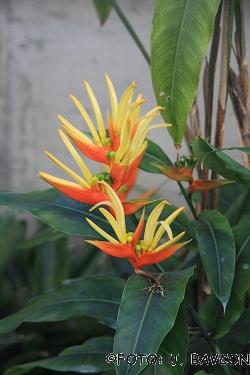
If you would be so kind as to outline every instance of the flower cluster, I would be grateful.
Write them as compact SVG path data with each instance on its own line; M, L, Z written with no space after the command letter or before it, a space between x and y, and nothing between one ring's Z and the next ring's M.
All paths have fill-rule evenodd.
M155 128L172 126L168 124L150 125L151 121L159 115L158 111L163 108L158 106L149 111L146 115L141 116L141 106L145 102L141 94L133 101L134 89L138 86L133 82L118 101L113 85L109 77L105 75L111 106L111 112L107 116L107 129L105 125L96 97L88 83L84 82L94 114L97 126L95 126L87 112L76 97L70 95L85 121L89 129L91 136L85 134L76 128L60 115L58 116L64 132L59 128L59 133L64 143L76 162L81 171L82 175L76 173L48 152L45 152L47 156L77 182L73 182L56 177L40 171L38 176L47 182L67 196L78 201L94 205L93 209L101 205L109 205L110 211L100 207L100 211L105 217L115 232L117 239L114 238L100 228L93 222L86 218L90 225L108 241L89 241L105 252L116 257L127 258L135 269L140 269L145 266L166 259L181 247L185 243L175 244L185 233L184 231L174 238L169 225L184 208L178 209L164 221L157 221L167 201L163 201L155 207L148 218L143 237L141 240L144 223L145 210L144 209L139 224L134 232L126 232L125 215L133 213L152 202L145 200L125 201L128 193L134 183L137 173L139 164L146 150L148 144L146 137L149 130ZM93 175L76 149L73 144L89 159L105 164L105 172ZM169 240L158 246L159 242L166 231Z
M186 232L182 232L174 238L170 225L177 216L182 212L185 207L181 207L175 211L164 221L158 221L160 215L165 205L170 203L163 201L154 208L148 218L144 229L145 209L144 209L137 227L134 232L127 232L124 211L120 201L117 195L109 185L104 182L101 182L105 187L111 201L109 204L115 212L115 219L106 209L100 208L99 210L107 220L113 229L118 239L116 239L103 230L87 217L86 219L90 225L108 241L87 241L100 249L110 255L121 258L127 258L135 269L140 269L145 266L159 262L171 256L179 249L187 243L175 243L184 236ZM166 231L169 240L159 245L159 242ZM143 228L144 232L143 238L141 239ZM91 210L95 209L97 205L91 208Z
M60 115L58 117L66 134L59 128L60 136L81 170L83 177L73 171L48 152L45 153L61 168L73 178L76 182L69 181L55 177L43 172L39 172L39 177L46 181L69 197L78 201L91 204L95 204L104 200L110 200L98 181L105 181L116 191L121 190L121 195L124 200L128 194L124 194L124 186L131 187L131 181L134 182L138 166L147 147L147 142L146 137L149 130L155 128L171 126L170 124L162 124L150 125L151 121L159 115L158 111L161 107L155 107L144 116L140 116L141 105L145 102L141 94L134 101L132 100L134 90L137 86L134 81L124 93L119 103L112 83L107 74L105 76L111 103L111 116L108 112L108 130L106 130L100 108L93 92L88 83L84 81L90 101L95 117L98 129L94 125L88 114L77 98L72 95L70 95L83 117L90 131L92 137L87 136L76 128ZM86 156L91 159L105 164L107 172L93 175L67 137L68 136L81 152ZM127 214L137 210L147 203L144 201L141 202L135 201L133 211L133 205L126 205L125 210Z
M179 161L175 162L175 166L169 166L157 164L153 165L160 170L164 174L169 178L179 182L183 182L185 181L189 183L188 193L191 194L197 191L201 191L212 190L230 184L234 183L234 181L226 180L208 180L204 179L200 180L201 179L193 180L193 170L197 160L195 157L191 156L185 157L187 156L182 156Z

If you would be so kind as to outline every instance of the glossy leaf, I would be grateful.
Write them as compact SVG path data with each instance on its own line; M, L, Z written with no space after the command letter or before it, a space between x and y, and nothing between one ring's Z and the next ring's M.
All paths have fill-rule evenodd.
M164 339L160 347L160 352L168 354L168 361L166 362L167 368L167 374L172 375L180 375L183 373L186 361L186 356L187 348L189 337L187 321L187 313L186 308L184 302L182 302L177 315L175 323L173 327Z
M205 209L199 216L199 220L198 220L189 224L194 230L196 235L199 251L206 274L212 288L215 294L222 304L225 311L229 299L233 282L235 265L235 244L231 228L226 218L217 210L210 211Z
M18 247L19 243L23 241L25 236L25 226L23 222L17 220L14 213L8 210L0 217L0 247L1 251L0 262L0 275L5 271L6 267L14 258L18 251Z
M114 365L106 362L106 355L112 352L113 339L108 337L96 337L98 338L93 338L87 341L82 345L70 347L62 351L58 356L13 367L9 369L5 372L5 375L21 375L28 372L37 367L45 368L45 369L64 372L69 371L79 373L97 373L111 369Z
M227 186L220 189L219 190L219 194L218 209L221 213L225 213L234 203L236 198L238 197L246 191L246 188L240 183L236 183Z
M161 344L159 349L157 353L157 360L155 365L149 365L139 374L144 375L182 375L184 368L186 360L186 353L188 342L188 338L187 313L184 302L181 303L174 325L166 336Z
M115 329L117 314L119 308L122 292L125 284L125 280L104 276L89 276L85 278L66 281L54 290L47 292L40 296L33 298L25 305L23 309L9 317L5 318L0 321L0 333L10 332L19 326L22 322L48 322L61 321L84 315L94 319Z
M214 294L210 295L201 308L200 315L207 328L216 331L212 338L216 339L225 335L230 330L232 326L239 318L245 306L245 297L248 286L250 271L249 253L250 239L250 230L249 226L250 220L250 215L246 216L243 216L237 225L233 228L233 232L235 240L237 253L236 261L235 274L231 294L225 314L224 313L221 305Z
M231 146L233 147L222 148L219 150L224 151L231 151L235 150L245 153L250 154L250 146L239 147Z
M101 25L103 25L107 19L109 15L111 8L110 1L108 0L93 0L93 3L97 12L99 20L100 20Z
M198 159L203 162L205 166L229 180L240 182L250 191L250 171L234 160L219 150L218 152L210 152L219 149L217 149L204 140L200 138L200 139L195 140L192 146L193 151Z
M158 145L152 141L148 139L148 146L144 155L140 163L139 168L147 172L160 174L162 172L157 168L152 164L156 164L172 166L172 163L168 157Z
M167 5L165 0L157 0L156 2L152 26L151 45L151 71L154 91L158 105L163 106L166 110L161 112L165 122L173 124L168 129L175 145L181 145L182 139L185 131L186 121L197 91L199 82L199 76L203 59L206 53L213 29L215 15L216 15L220 0L214 0L210 1L202 0L197 1L179 0L168 0Z
M242 216L242 212L243 212L245 207L246 207L247 202L249 202L249 198L250 194L249 191L245 190L243 193L235 197L235 200L231 204L227 211L225 212L225 216L228 220L229 223L231 227L237 224L240 219Z
M89 225L84 217L88 217L103 228L109 230L110 228L105 219L98 214L99 211L89 212L91 206L86 204L81 203L67 197L54 188L43 191L35 191L27 193L0 193L0 205L8 207L14 210L23 210L29 212L40 220L58 230L69 234L90 237L96 237L101 238L99 234Z
M225 336L218 340L218 344L221 349L223 352L230 353L236 353L240 350L244 348L250 341L250 310L248 309L244 309L242 314L239 319L235 322L231 329Z
M114 341L114 353L124 353L124 357L132 353L155 354L164 338L173 326L181 303L184 297L185 289L189 278L193 273L193 268L182 271L160 274L158 277L165 291L165 297L155 293L148 293L146 289L149 285L148 281L144 276L132 275L129 279L125 287L118 316L117 325L117 329ZM146 367L146 362L140 365L139 361L132 366L127 365L123 360L120 365L116 367L117 375L136 375Z
M18 249L27 250L31 249L42 244L46 242L53 242L66 237L67 236L66 234L54 229L54 228L47 226L44 225L44 228L35 233L30 237L21 242L18 246Z
M41 294L47 291L56 287L61 283L68 278L68 266L67 268L68 258L67 243L65 237L53 242L46 242L42 244L35 249L34 260L34 271L35 279L33 285L34 291L36 295Z

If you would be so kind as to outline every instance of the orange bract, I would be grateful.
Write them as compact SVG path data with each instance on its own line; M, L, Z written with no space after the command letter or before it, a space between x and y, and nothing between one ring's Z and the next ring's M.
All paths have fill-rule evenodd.
M176 251L188 242L176 244L176 242L184 236L185 232L181 233L174 238L172 232L170 225L175 218L183 211L184 207L182 207L173 212L168 218L163 221L158 221L160 215L164 207L169 202L163 201L156 206L148 217L147 222L144 229L144 222L145 210L143 212L137 227L134 232L127 232L125 223L124 210L118 197L111 187L104 182L99 183L105 186L106 192L110 199L110 204L113 209L115 214L115 219L105 208L100 208L100 212L104 215L112 227L118 239L111 236L99 227L87 217L86 219L90 225L108 241L87 241L106 253L113 256L123 258L127 258L135 269L139 269L145 266L159 262L173 255ZM166 231L169 239L159 246L159 242ZM140 239L143 229L144 233L143 238ZM94 206L91 210L95 208Z
M113 182L112 187L117 190L128 181L130 177L136 170L147 147L147 142L146 137L149 130L155 128L172 126L169 124L164 124L150 125L151 121L159 115L158 110L163 109L158 106L149 111L145 116L140 117L141 106L145 101L140 94L133 102L133 94L134 90L137 86L134 82L126 89L119 102L118 101L113 85L109 77L105 75L107 85L110 98L111 108L111 114L108 114L108 130L106 130L99 106L95 96L89 84L85 81L84 82L91 104L96 119L97 129L84 108L77 98L72 95L70 96L79 110L89 128L92 137L90 137L81 132L60 115L57 116L61 122L63 128L67 134L84 155L93 160L106 164L109 168L109 172Z

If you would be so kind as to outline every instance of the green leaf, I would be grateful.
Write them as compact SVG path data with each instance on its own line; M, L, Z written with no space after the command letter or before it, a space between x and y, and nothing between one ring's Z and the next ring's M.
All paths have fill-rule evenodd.
M17 221L14 213L9 210L5 210L7 211L0 217L0 247L1 251L0 260L0 275L6 270L6 266L13 260L18 252L18 247L19 243L23 241L25 234L26 229L24 222Z
M111 8L110 1L108 0L93 0L93 3L97 12L99 20L100 20L101 25L103 25L107 19L109 15Z
M219 196L218 209L221 213L225 213L231 206L234 203L235 199L246 191L246 188L240 183L236 183L222 187L219 190Z
M235 265L235 246L233 234L227 219L217 210L210 211L205 209L199 216L199 220L190 223L190 225L194 230L196 235L199 251L206 274L212 288L216 296L221 302L225 311L229 299L233 282Z
M245 190L242 194L238 195L225 213L225 217L227 218L229 223L231 227L237 224L241 217L242 217L242 213L244 210L246 206L247 202L249 202L249 198L250 194L249 191Z
M189 337L187 321L187 312L184 301L182 302L177 315L174 325L167 335L164 339L160 347L160 351L168 355L168 361L166 361L167 369L167 375L180 375L183 373L186 361L186 356L187 348ZM175 361L177 361L176 365L174 366Z
M62 351L58 356L43 360L33 362L13 367L4 372L5 375L21 375L28 372L37 367L39 367L51 370L64 372L69 371L80 373L97 373L108 370L113 368L113 364L106 363L106 355L112 352L113 338L107 337L97 337L86 341L83 345L70 347Z
M192 146L193 151L199 160L202 161L205 166L229 180L237 181L242 183L250 191L250 171L222 152L221 151L204 140L200 138L195 140ZM218 152L210 152L215 150L218 150Z
M117 314L119 307L122 293L125 283L123 279L116 279L111 277L99 276L89 276L85 278L66 281L54 290L46 292L42 295L32 299L25 305L23 309L9 317L0 320L0 333L10 332L19 326L22 322L47 322L62 321L84 315L94 319L101 323L109 326L115 329Z
M74 235L78 235L88 237L92 237L103 238L86 222L85 217L92 219L96 224L100 226L105 230L110 231L110 226L102 216L98 214L98 209L94 213L88 211L92 206L81 203L67 197L54 188L43 191L35 191L27 193L0 193L0 205L5 206L14 210L23 210L29 212L40 220L54 228L66 233Z
M30 237L21 242L18 246L18 249L23 250L28 250L38 246L46 242L53 242L66 237L66 234L63 233L48 226L44 225L43 229L35 233Z
M249 154L250 154L250 146L246 146L242 147L230 146L232 147L222 148L219 150L224 151L230 151L235 150Z
M249 253L250 239L250 215L246 216L243 216L237 225L232 229L234 235L237 253L236 261L235 274L231 294L225 314L224 313L221 305L214 294L210 295L203 305L200 311L200 315L207 329L215 330L214 339L222 337L230 330L232 326L239 318L245 306L245 297L248 286L250 271Z
M235 322L230 331L224 336L220 339L218 340L218 344L221 349L225 353L233 354L244 348L246 345L250 343L250 310L248 309L244 309L242 314L239 319Z
M186 360L186 353L188 341L187 313L184 302L182 302L179 309L174 325L162 342L158 351L157 354L156 364L147 366L140 374L143 375L182 375L184 368Z
M148 281L144 276L132 275L129 279L125 287L118 316L117 325L117 329L114 341L114 353L124 353L125 357L132 353L155 354L164 338L173 326L181 303L184 297L185 289L189 278L193 273L193 267L179 272L172 272L161 274L158 277L165 291L165 297L155 293L148 293L146 289L149 287ZM124 360L120 365L116 367L117 375L136 375L146 367L146 361L141 366L139 360L131 367Z
M158 145L152 141L148 139L147 138L148 144L148 146L144 155L140 163L139 168L147 172L161 174L161 171L157 168L152 165L153 164L159 164L172 166L173 165L169 158L168 157Z
M166 108L161 113L165 121L172 124L168 129L175 145L181 145L186 125L186 121L196 94L199 82L199 76L203 59L206 53L213 29L214 19L217 12L220 0L214 0L210 1L204 0L167 0L157 0L156 2L152 26L151 45L151 71L154 91L158 105Z
M53 242L46 242L42 244L35 250L34 258L34 271L35 275L34 286L34 291L36 295L41 294L47 291L56 287L65 280L68 276L68 258L67 243L65 237Z

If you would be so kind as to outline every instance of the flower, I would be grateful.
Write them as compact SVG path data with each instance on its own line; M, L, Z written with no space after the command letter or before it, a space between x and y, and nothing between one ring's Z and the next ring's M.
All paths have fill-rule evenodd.
M77 183L58 178L43 172L39 172L38 176L47 182L67 196L77 201L89 204L96 204L103 201L110 201L109 197L106 193L105 189L99 182L103 180L107 183L112 186L113 182L109 173L104 171L98 174L93 175L88 168L63 131L59 128L59 133L66 146L78 165L84 177L82 177L69 168L48 152L45 152L47 156L74 179ZM128 215L136 212L136 211L152 202L145 199L138 199L133 201L125 201L122 203L125 214Z
M144 226L145 208L136 229L134 232L127 232L123 207L117 195L111 187L105 181L100 182L105 188L107 193L110 198L110 202L104 202L114 209L115 219L105 208L99 208L100 211L107 220L115 232L117 239L112 236L103 230L87 217L86 219L91 226L109 242L96 240L92 241L87 241L106 253L113 256L121 258L127 258L135 269L140 269L145 266L156 263L168 258L189 241L176 244L176 242L184 236L185 232L181 233L174 238L172 232L170 225L177 216L183 211L184 207L181 207L175 211L164 221L158 221L160 215L165 205L170 203L164 200L155 207L149 216L145 228L143 238L140 240ZM170 239L159 246L159 243L165 231ZM92 210L98 206L95 206L90 209Z
M132 99L134 90L137 86L134 81L124 93L118 103L117 97L112 83L109 77L105 75L107 85L111 104L111 116L108 112L108 131L106 130L101 112L95 96L89 84L85 81L84 82L91 104L96 120L98 129L96 129L87 112L77 98L72 95L69 95L79 110L87 124L91 133L92 139L78 130L59 114L58 117L65 131L82 153L91 159L108 165L110 169L110 175L113 181L113 188L117 190L126 183L130 176L134 174L140 162L147 147L146 135L150 129L171 126L170 124L160 124L148 126L155 116L159 116L158 111L163 108L158 106L149 111L145 116L140 117L140 111L142 104L147 101L143 99L141 93L134 102Z
M194 192L199 191L204 191L219 188L228 184L234 183L236 181L226 180L210 180L206 179L202 180L194 180L192 172L195 164L197 160L192 157L185 158L187 157L182 157L182 165L178 166L169 166L157 164L152 164L169 178L176 181L182 182L186 181L189 182L189 187L188 192L190 195ZM185 163L185 159L189 160ZM187 164L187 166L184 165Z
M102 188L99 183L99 179L97 176L93 176L92 174L80 156L62 130L59 129L59 133L63 141L78 165L84 177L84 178L79 175L62 163L58 159L48 152L45 152L47 156L74 179L77 183L58 178L43 172L39 172L38 176L47 182L67 196L78 201L90 204L95 204L103 200L110 200L108 196ZM109 174L102 173L102 178L105 179L109 183L111 183L111 179Z

